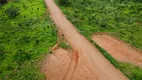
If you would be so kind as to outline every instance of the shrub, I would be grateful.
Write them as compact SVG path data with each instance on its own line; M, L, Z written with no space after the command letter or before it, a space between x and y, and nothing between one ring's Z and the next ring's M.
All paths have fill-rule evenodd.
M19 8L14 6L12 6L7 9L5 10L7 11L5 11L9 18L14 18L20 14L19 12Z
M61 47L65 49L70 49L72 47L65 42L62 42L58 45Z
M16 54L14 56L14 60L19 64L21 64L25 62L25 61L29 61L31 58L31 54L26 52L22 50L18 50Z
M65 6L69 6L71 2L68 0L59 0L59 4Z

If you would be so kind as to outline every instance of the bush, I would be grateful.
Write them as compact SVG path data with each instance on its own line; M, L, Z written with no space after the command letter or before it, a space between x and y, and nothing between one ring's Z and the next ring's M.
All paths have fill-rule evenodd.
M19 8L14 6L12 6L7 9L5 10L7 11L5 11L9 18L14 18L20 14L19 12Z
M19 64L21 64L25 62L25 61L29 61L31 58L31 54L26 52L22 50L18 50L16 54L14 56L14 60Z
M71 2L68 0L59 0L59 4L65 6L69 6Z

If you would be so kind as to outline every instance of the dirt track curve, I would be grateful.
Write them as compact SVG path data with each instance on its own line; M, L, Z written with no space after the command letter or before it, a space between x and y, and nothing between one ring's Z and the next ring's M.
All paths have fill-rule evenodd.
M127 62L132 63L138 66L142 67L142 52L139 51L133 48L129 45L124 42L119 40L119 39L113 37L106 34L97 34L93 36L93 40L100 46L106 50L106 51L110 53L110 55L114 57L116 59L123 62Z
M56 5L54 2L54 0L45 0L45 2L50 12L51 16L57 27L57 28L61 30L69 44L71 45L74 51L71 55L71 57L60 56L63 58L67 58L62 60L57 60L59 59L57 56L53 57L57 62L54 62L54 60L52 61L51 59L51 63L53 62L55 63L54 66L51 64L51 65L47 65L48 67L49 69L44 68L46 76L48 80L128 80L122 73L111 64L110 63L90 42L86 39L85 38L85 37L78 33L74 26L68 21L62 12ZM51 74L47 72L51 68L53 68L55 69L52 69ZM59 66L60 62L66 66ZM59 75L63 76L63 77L59 79ZM52 71L55 73L59 73L57 74L53 74ZM65 60L68 62L61 62ZM55 70L58 68L60 68L60 70ZM49 63L46 64L50 64L50 60L49 59ZM65 71L65 74L61 74L62 72L64 73ZM52 67L49 68L49 67L50 66ZM57 54L52 54L55 55ZM58 64L59 64L59 65L55 65ZM56 58L58 59L55 59ZM69 60L71 61L68 61ZM67 67L67 70L66 68ZM46 74L47 73L49 74ZM55 78L52 78L53 77Z

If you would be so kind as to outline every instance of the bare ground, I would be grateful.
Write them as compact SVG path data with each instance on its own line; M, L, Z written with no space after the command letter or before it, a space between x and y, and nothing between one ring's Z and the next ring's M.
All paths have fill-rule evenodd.
M49 62L51 65L47 65L44 69L48 80L59 80L59 78L62 80L128 80L127 77L126 77L117 69L99 52L85 37L78 33L76 29L73 25L73 24L69 22L61 11L56 5L53 0L45 0L45 2L50 12L51 16L57 27L57 28L61 30L64 35L65 38L72 47L74 51L70 54L73 55L70 57L66 56L59 56L64 60L59 60L55 58L58 56L50 58L51 60L51 62ZM64 69L56 70L61 67L57 67L56 64L63 64L66 66L61 66L62 68L65 67ZM52 72L56 73L50 76L49 77L50 72ZM69 62L66 58L68 57L68 58L70 61ZM58 53L62 54L60 52L56 52ZM67 65L69 67L66 69ZM48 60L47 59L47 64L48 64L48 62ZM56 53L55 54L52 55L55 55ZM54 59L53 61L52 60L53 59ZM54 61L55 60L55 63Z
M126 43L116 38L106 34L97 34L93 36L93 40L101 47L105 49L108 53L116 59L123 62L127 62L132 63L138 66L142 67L142 52L141 52L136 49L132 47Z
M95 80L93 79L97 80L97 75L96 77L94 72L92 72L90 65L89 67L89 62L83 60L86 60L82 57L79 62L76 62L78 57L77 58L77 54L78 53L74 52L75 54L73 55L67 51L61 48L57 48L59 49L53 50L53 54L49 55L48 58L47 57L44 63L44 65L43 72L47 75L45 76L49 79L47 80Z

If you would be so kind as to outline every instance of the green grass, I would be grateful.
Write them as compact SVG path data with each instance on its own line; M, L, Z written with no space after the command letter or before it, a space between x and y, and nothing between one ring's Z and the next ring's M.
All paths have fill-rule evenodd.
M40 68L39 62L40 62L47 52L49 52L51 47L55 44L57 39L56 34L57 31L53 24L52 20L51 22L48 15L42 20L41 21L41 17L46 13L46 7L44 3L44 0L35 0L37 1L31 0L14 0L2 6L0 6L0 80L40 80L45 79L44 75L42 74L41 73L39 68ZM7 10L12 7L13 8L12 6L16 7L14 8L17 8L10 12L12 12L18 9L18 14L14 14L12 18L7 14Z
M60 43L59 42L59 46L65 49L71 49L71 46L66 42L64 41Z
M116 60L108 53L102 48L100 47L90 39L90 36L95 33L100 32L105 32L117 37L124 41L141 50L142 50L142 4L141 0L69 0L70 4L69 6L61 4L57 1L56 0L57 3L65 14L66 14L66 16L75 26L79 31L82 34L96 46L99 50L114 66L122 71L124 75L125 75L131 80L142 80L142 69L141 69L138 67L131 64L127 63L120 62Z

